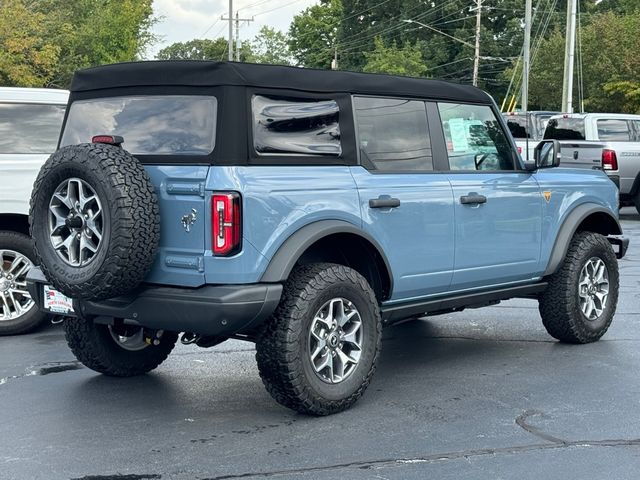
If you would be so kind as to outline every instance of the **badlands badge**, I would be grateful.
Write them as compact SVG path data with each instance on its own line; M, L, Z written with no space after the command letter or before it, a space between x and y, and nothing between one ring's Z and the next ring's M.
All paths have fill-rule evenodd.
M543 196L547 203L549 203L551 198L551 192L549 191L544 191L543 194Z

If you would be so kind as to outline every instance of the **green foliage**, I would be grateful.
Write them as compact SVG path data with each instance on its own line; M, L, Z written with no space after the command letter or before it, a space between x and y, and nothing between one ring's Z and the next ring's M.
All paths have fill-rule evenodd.
M3 47L0 56L0 78L5 79L5 84L23 86L47 86L68 87L73 73L77 69L109 63L136 60L154 40L151 29L155 21L152 14L152 0L44 0L28 2L24 0L3 0L0 4L0 43ZM17 69L11 65L22 65Z
M251 43L251 54L248 59L249 62L271 64L292 65L293 61L289 48L289 39L287 34L279 31L267 26L263 26L260 30L258 34Z
M160 60L207 60L220 61L228 59L228 40L222 37L213 40L207 39L197 39L185 42L177 42L164 48L158 52L156 58ZM245 42L241 44L240 53L240 60L245 61L253 55L249 44Z
M364 72L379 73L384 73L409 76L421 76L425 74L427 69L422 58L420 47L417 42L414 46L407 42L402 48L398 48L395 41L389 46L385 46L381 38L377 37L374 41L374 51L365 53L366 63L363 69Z
M44 14L30 11L21 0L4 0L0 5L0 81L2 85L17 86L37 87L49 84L55 74L60 56L60 46L50 39L51 27Z
M583 24L582 35L582 45L584 88L584 111L637 113L640 109L638 102L638 79L640 75L640 57L637 53L640 49L640 13L619 15L609 12L602 14L594 14L587 25ZM557 30L542 44L537 57L533 64L530 82L530 108L559 109L561 104L565 41L564 32ZM578 83L576 74L574 79L573 104L578 107Z
M338 27L341 21L343 13L341 0L321 0L320 4L309 7L300 14L294 17L289 29L289 46L292 54L299 65L314 68L330 68L336 46Z

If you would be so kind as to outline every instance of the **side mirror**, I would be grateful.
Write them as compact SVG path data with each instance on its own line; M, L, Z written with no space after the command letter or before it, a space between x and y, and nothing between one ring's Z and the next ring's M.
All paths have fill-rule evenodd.
M534 154L535 167L538 169L558 167L560 165L561 153L561 146L558 140L543 140L535 147Z

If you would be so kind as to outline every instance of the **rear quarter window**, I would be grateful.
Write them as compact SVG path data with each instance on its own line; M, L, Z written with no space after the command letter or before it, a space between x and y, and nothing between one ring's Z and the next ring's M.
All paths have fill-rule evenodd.
M55 152L66 107L62 105L32 104L0 104L0 154L49 154Z
M134 155L208 155L214 150L215 142L217 101L215 97L207 96L167 96L127 96L74 101L71 105L61 142L61 146L90 142L94 135L118 135L124 137L124 147Z
M292 98L282 98L260 95L253 95L251 102L253 121L253 139L255 151L260 155L286 155L339 156L341 152L341 147L339 121L339 108L337 102L331 99L323 100Z
M605 141L630 141L632 136L629 124L626 120L620 119L599 119L597 121L598 139Z

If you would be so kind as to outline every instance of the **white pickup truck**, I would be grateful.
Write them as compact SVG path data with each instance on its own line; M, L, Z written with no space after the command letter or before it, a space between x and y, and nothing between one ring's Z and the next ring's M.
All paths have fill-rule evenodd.
M0 87L0 199L0 335L24 333L35 328L45 320L45 316L38 309L27 292L25 278L27 273L33 265L34 257L28 222L29 201L34 181L43 163L56 149L68 97L68 92L64 90Z
M546 111L530 111L528 112L507 112L502 114L513 137L519 152L522 158L528 161L533 161L533 153L535 148L542 139L548 120L553 116L560 112Z
M544 138L598 145L601 149L601 161L602 167L609 177L619 188L621 205L634 205L640 214L640 115L599 113L590 113L586 114L568 114L554 117L550 119Z

